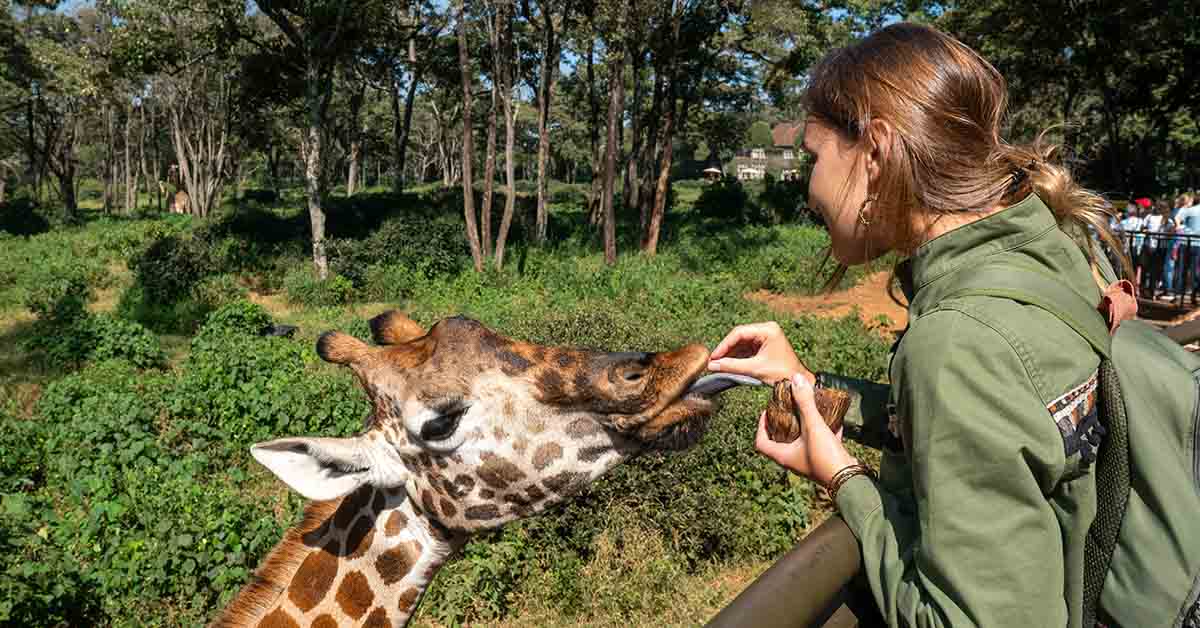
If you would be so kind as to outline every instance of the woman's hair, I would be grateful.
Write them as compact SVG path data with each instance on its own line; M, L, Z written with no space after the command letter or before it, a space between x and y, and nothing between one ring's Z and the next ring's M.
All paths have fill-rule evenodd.
M813 68L804 97L806 112L853 142L866 143L871 121L884 120L894 129L889 146L880 146L882 158L871 222L896 231L896 249L911 254L920 242L921 234L913 232L911 213L924 210L938 215L982 211L1002 202L1014 203L1032 190L1050 207L1064 231L1076 238L1093 261L1097 253L1088 232L1094 232L1116 253L1124 250L1107 223L1113 209L1100 196L1079 186L1059 160L1060 147L1044 143L1044 131L1033 145L1011 145L999 135L1007 104L1007 84L998 71L971 48L932 27L909 23L898 23L882 29L854 44L831 52ZM1122 252L1121 264L1128 275L1132 269Z
M1175 206L1180 208L1189 207L1193 204L1193 197L1191 193L1186 192L1179 195L1176 199Z

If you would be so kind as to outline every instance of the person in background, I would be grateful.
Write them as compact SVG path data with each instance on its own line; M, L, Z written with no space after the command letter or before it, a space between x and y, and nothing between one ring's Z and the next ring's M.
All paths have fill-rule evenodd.
M1181 207L1175 215L1178 233L1190 236L1200 236L1200 205L1196 204L1197 197L1191 193L1183 193L1177 200L1177 205ZM1182 250L1182 256L1187 267L1180 271L1186 275L1190 273L1190 282L1185 275L1183 283L1185 292L1190 285L1193 304L1197 298L1197 290L1200 286L1200 239L1187 238Z

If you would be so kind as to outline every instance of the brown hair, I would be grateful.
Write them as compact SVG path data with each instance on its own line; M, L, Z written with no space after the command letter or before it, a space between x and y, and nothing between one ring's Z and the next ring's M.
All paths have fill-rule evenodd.
M971 48L932 27L910 23L897 23L881 29L855 44L831 52L812 69L803 101L808 114L823 122L852 142L869 142L867 131L873 120L884 120L892 126L891 145L884 148L877 190L871 212L873 229L876 223L896 231L896 247L910 255L920 242L920 234L912 232L911 213L924 210L939 216L954 213L983 211L1003 201L1014 202L1033 190L1052 209L1061 227L1078 241L1093 261L1097 253L1088 232L1093 230L1113 251L1124 251L1107 224L1112 208L1098 195L1079 186L1058 159L1060 147L1044 143L1044 131L1033 145L1010 145L999 134L1007 106L1007 85L998 71ZM1126 274L1132 275L1129 263L1122 252L1120 261ZM835 273L835 282L844 270L844 266Z

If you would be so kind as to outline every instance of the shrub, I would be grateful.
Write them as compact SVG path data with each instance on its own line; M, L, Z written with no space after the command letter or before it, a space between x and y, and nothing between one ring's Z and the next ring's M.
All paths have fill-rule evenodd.
M427 279L457 273L465 267L468 253L460 222L450 218L433 218L417 215L396 216L385 221L369 236L363 240L342 239L330 240L327 247L331 270L351 280L356 287L364 287L369 267L377 265L400 265L422 273Z
M322 280L317 277L315 271L306 264L288 273L284 278L284 290L290 303L312 306L341 305L350 302L355 295L355 287L351 280L335 273L330 273L326 279Z
M197 337L202 339L218 338L231 334L242 334L254 336L260 335L272 322L271 317L261 305L245 300L237 300L221 307L210 313Z
M247 289L240 283L235 275L227 273L209 277L201 281L193 290L193 298L206 308L214 310L223 306L245 298L248 294Z
M129 267L133 271L136 283L141 286L145 297L150 303L167 304L188 298L193 287L214 269L212 257L205 242L195 236L170 234L155 239L129 261Z
M163 366L167 358L157 337L140 324L107 314L90 315L84 323L86 331L92 345L88 355L88 359L99 361L114 359L122 359L127 360L136 367L144 369Z
M0 232L5 232L9 234L26 236L42 233L50 229L50 222L43 214L39 207L29 198L13 198L4 203L0 203Z

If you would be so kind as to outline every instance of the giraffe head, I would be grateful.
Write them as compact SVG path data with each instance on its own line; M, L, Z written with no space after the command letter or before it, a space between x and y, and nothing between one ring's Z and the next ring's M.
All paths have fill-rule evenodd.
M558 502L623 461L645 449L686 447L699 437L714 407L711 401L687 390L707 366L708 349L695 344L667 353L608 353L536 345L503 338L476 321L457 317L440 321L428 331L394 310L370 321L376 348L345 334L329 331L318 340L318 353L324 360L350 367L371 400L372 409L363 432L352 438L285 438L253 446L252 455L291 487L312 500L331 500L368 486L391 492L403 490L421 515L453 532L469 534L538 512Z

